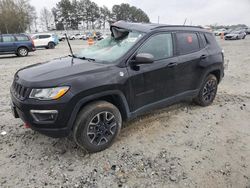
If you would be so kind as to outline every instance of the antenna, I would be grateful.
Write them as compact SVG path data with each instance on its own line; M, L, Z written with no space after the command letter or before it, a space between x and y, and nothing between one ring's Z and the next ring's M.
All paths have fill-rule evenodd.
M72 56L73 58L74 56L71 45L68 38L67 34L65 32L65 36L70 50L70 52Z

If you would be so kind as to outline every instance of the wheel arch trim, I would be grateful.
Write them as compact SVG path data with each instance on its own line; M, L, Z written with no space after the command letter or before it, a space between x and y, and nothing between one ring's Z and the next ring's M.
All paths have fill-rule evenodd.
M77 116L77 115L83 106L87 103L94 100L98 100L99 98L106 97L114 95L118 97L121 101L122 109L123 107L126 118L129 118L130 116L130 112L128 104L126 98L122 92L118 90L108 90L110 91L106 91L99 93L87 96L78 101L75 106L72 112L69 120L67 124L67 127L70 129L72 129L74 123Z

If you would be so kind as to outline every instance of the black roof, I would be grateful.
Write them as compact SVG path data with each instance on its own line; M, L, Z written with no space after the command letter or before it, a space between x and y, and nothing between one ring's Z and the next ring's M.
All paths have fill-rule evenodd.
M174 30L184 30L197 31L210 32L199 26L195 26L177 25L167 25L163 24L145 23L134 23L122 21L119 21L112 24L111 27L116 27L125 29L138 31L145 32L147 33L157 29Z

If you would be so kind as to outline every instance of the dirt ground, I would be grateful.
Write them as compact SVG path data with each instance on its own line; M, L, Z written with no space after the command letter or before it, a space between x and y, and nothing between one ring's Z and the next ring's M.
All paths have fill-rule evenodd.
M189 187L201 187L214 188L218 187L237 188L250 188L250 35L245 40L233 41L223 41L218 39L225 52L228 67L225 72L225 77L219 86L219 90L215 102L211 106L204 108L195 105L190 102L178 104L172 106L138 118L126 124L119 137L111 148L95 154L86 154L73 143L72 138L55 139L44 136L29 129L25 129L21 120L13 118L9 106L10 101L9 90L14 74L18 69L31 64L47 61L53 58L68 55L69 51L65 43L60 44L55 50L38 50L24 58L18 58L14 56L0 56L0 133L6 131L6 135L0 135L0 187L58 187L69 188L76 187ZM83 41L72 41L73 49L79 49L84 47Z

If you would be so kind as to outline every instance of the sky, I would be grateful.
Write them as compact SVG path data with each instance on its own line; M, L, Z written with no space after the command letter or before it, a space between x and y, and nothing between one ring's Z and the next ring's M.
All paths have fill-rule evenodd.
M205 26L211 24L225 25L240 24L245 24L250 26L250 0L153 0L155 1L149 0L92 0L100 6L106 5L110 10L114 4L128 3L141 9L146 12L150 19L151 23L157 23L159 18L159 22L163 24L183 24L186 18L187 20L186 24L199 25ZM59 0L30 0L31 4L36 8L39 14L40 10L45 6L50 9L56 5Z

